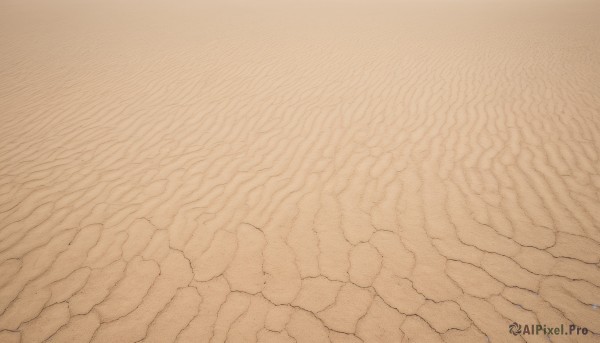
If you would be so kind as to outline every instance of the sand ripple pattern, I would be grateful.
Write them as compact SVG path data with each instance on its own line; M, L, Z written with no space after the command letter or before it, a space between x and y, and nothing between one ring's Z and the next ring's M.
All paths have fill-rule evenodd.
M337 1L74 1L1 1L0 7L0 342L514 342L600 342L600 12L600 3L591 0ZM587 337L512 336L507 329L511 322L556 325L572 323L590 329Z

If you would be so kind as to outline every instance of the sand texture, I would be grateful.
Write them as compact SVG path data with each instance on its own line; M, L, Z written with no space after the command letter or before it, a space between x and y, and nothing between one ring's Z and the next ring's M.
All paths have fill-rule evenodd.
M431 342L600 342L600 2L596 0L330 0L182 1L152 0L2 0L0 10L0 342L271 342L278 343ZM581 326L589 330L588 336L513 336L507 329L510 323Z

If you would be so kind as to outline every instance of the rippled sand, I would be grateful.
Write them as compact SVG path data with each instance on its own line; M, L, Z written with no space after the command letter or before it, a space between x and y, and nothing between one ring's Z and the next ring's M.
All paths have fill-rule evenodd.
M469 0L327 1L4 0L0 6L0 342L359 342L548 342L545 336L512 336L508 324L577 325L589 329L588 335L550 337L553 342L600 342L600 2L589 0Z

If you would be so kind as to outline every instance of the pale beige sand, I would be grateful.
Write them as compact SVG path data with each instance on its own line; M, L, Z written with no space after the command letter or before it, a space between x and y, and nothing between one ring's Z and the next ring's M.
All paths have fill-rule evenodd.
M77 1L3 0L0 9L0 342L354 342L548 342L544 336L511 336L509 323L558 325L574 323L590 330L588 336L552 337L552 342L600 342L600 227L600 2L594 0L260 1Z

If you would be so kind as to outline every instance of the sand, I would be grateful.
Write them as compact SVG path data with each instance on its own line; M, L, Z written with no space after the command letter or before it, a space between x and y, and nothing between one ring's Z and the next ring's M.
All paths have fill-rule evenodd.
M547 342L545 335L511 335L509 324L577 325L588 330L588 335L550 337L552 342L600 342L600 1L584 0L213 1L4 0L0 6L0 342L400 342Z

